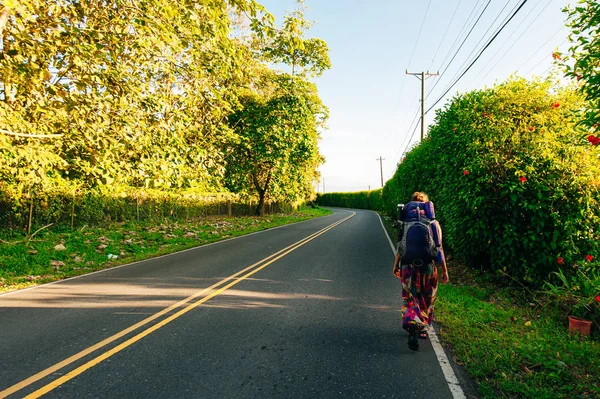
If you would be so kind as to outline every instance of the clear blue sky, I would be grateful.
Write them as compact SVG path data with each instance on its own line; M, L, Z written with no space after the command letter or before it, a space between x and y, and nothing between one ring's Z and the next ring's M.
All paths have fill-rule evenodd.
M306 0L306 18L317 23L307 35L324 39L329 44L332 69L316 80L321 97L330 110L329 129L322 133L320 149L327 162L319 168L325 181L325 192L354 191L378 188L381 184L379 163L376 158L383 156L383 181L390 179L416 125L411 123L420 108L420 82L416 77L404 75L407 68L410 72L447 70L442 76L426 79L426 93L433 89L425 101L427 109L436 101L475 55L522 0L376 0ZM553 51L558 48L565 53L569 45L562 10L570 0L529 0L470 70L433 109L441 107L455 94L492 85L515 74L529 78L533 75L543 76L551 72ZM259 0L280 23L285 12L296 7L296 0ZM489 1L489 5L459 52L455 51ZM432 110L425 118L426 126L431 123L435 114ZM419 126L410 143L415 144L419 138ZM324 190L322 182L318 191ZM449 62L456 52L456 58Z

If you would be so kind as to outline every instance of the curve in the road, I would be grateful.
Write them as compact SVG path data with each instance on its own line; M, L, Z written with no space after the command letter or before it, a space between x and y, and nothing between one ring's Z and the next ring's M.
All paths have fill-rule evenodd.
M112 349L98 356L79 367L30 394L25 398L38 398L44 395L122 350L202 304L217 296L242 281L246 279L314 239L355 216L354 211L347 217L329 225L322 229L257 262L233 274L211 286L202 290L151 316L62 361L0 392L0 399L4 398L52 374L74 362L102 348L181 306L185 305L200 297L202 298L190 304L178 312L141 332Z

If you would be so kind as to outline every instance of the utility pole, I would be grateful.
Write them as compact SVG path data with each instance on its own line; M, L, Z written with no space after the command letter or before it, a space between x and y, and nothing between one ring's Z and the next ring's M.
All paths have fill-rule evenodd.
M384 185L383 182L383 176L382 165L382 161L385 160L385 159L380 156L380 157L375 160L378 160L380 163L380 169L381 179L381 183L382 189Z
M424 126L425 104L424 105L425 97L425 80L432 76L439 76L439 70L436 74L429 73L429 71L425 72L413 73L407 71L406 69L406 74L415 76L421 80L421 142L424 138Z

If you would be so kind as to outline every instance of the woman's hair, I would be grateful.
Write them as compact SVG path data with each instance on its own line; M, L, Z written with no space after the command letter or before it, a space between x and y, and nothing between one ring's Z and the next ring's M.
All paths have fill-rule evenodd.
M411 200L414 201L426 202L429 201L428 195L422 192L417 192L413 193Z

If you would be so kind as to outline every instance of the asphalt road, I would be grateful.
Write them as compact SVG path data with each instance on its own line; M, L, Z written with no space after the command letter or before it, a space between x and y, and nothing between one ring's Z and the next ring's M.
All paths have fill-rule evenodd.
M449 398L453 397L429 341L421 341L420 352L409 351L400 323L400 283L391 274L393 254L378 217L374 212L337 210L332 215L101 272L0 297L0 397L97 398Z

